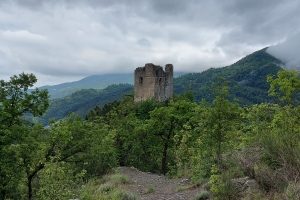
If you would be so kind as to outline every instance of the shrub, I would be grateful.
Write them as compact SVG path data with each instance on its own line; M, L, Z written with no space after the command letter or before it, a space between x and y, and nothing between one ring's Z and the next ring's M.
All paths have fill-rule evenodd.
M207 191L203 191L201 192L195 196L195 199L198 200L204 200L209 199L210 195L211 194Z
M225 172L221 174L218 168L214 165L212 167L212 174L209 181L211 188L210 190L213 195L215 200L228 200L237 199L238 197L238 192L234 184L231 180L233 178L229 171L225 171Z
M260 164L260 163L254 167L255 173L255 178L261 187L263 189L267 192L274 191L278 191L282 192L284 188L287 184L284 178L280 172L280 170L275 170L263 164Z

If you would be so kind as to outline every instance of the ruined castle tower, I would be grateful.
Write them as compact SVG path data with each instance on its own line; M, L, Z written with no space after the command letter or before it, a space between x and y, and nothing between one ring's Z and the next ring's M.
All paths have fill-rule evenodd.
M143 101L147 99L154 98L159 101L164 101L168 99L173 97L173 65L168 63L165 67L165 72L161 66L158 66L151 63L147 63L144 67L140 67L136 68L135 72L134 89L134 101L137 102Z

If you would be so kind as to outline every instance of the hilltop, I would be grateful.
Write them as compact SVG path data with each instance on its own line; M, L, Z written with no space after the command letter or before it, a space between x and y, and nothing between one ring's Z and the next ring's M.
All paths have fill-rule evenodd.
M187 90L193 90L195 97L195 101L198 102L204 99L207 101L211 102L214 98L211 86L213 82L217 82L219 78L223 78L228 81L232 89L231 95L231 99L235 98L243 105L248 105L261 103L271 101L271 99L268 95L269 84L266 82L267 74L275 75L281 68L284 64L278 59L266 52L267 47L263 49L255 52L247 56L233 64L225 67L217 68L211 68L200 73L193 73L184 75L174 80L174 91L176 94L180 94Z

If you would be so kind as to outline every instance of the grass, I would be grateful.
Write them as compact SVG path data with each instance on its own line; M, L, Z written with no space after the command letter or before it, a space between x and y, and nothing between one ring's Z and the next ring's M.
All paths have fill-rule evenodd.
M181 185L177 188L177 190L175 191L180 192L191 189L193 186L189 186Z
M106 199L117 200L137 200L138 198L136 195L121 189L121 185L128 183L129 181L128 177L122 174L110 174L112 175L108 175L104 176L101 180L92 180L90 181L82 187L80 193L81 193L80 198L80 199L91 200Z
M129 182L129 180L127 176L122 174L114 174L106 176L103 178L105 182L112 182L114 184L125 184Z
M98 189L97 191L100 193L105 193L106 191L106 193L113 190L115 187L112 183L103 183L105 184L101 184Z
M203 191L201 192L197 194L196 193L195 199L198 200L206 200L210 198L210 193L207 191Z
M155 192L155 189L153 185L148 185L147 188L146 193L149 194L147 193L151 193Z
M136 200L139 198L136 195L122 190L116 190L116 191L110 194L109 198L117 200Z

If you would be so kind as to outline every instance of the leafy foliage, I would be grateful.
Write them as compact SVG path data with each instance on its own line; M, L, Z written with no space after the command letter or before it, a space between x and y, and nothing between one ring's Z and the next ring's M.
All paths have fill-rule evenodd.
M60 199L70 197L77 185L83 184L83 177L88 177L102 175L108 170L117 165L117 152L115 146L115 131L108 129L107 125L100 123L95 124L88 121L83 121L80 117L73 114L62 120L51 124L47 129L39 124L34 125L26 123L21 118L24 113L30 112L34 115L41 115L46 109L48 105L48 92L36 90L28 94L28 88L33 86L36 81L35 75L22 73L18 77L14 75L9 82L1 81L1 100L0 107L1 111L0 136L1 147L0 151L1 159L0 171L1 185L0 189L1 199Z
M44 90L40 91L37 89L29 93L28 88L33 86L37 79L33 74L28 74L22 73L18 76L14 76L10 78L10 81L6 82L3 80L0 81L0 150L0 199L11 198L20 198L21 192L22 189L18 187L19 183L23 180L16 177L22 177L19 162L19 155L20 145L27 141L30 132L21 119L23 114L29 112L36 116L43 114L46 110L48 106L48 92Z
M280 70L279 72L278 70L277 78L273 79L273 76L269 75L267 81L271 83L270 86L269 92L270 96L275 96L279 97L280 101L285 102L289 104L295 104L295 100L294 97L295 93L299 91L300 89L300 83L298 74L297 70L291 71Z

